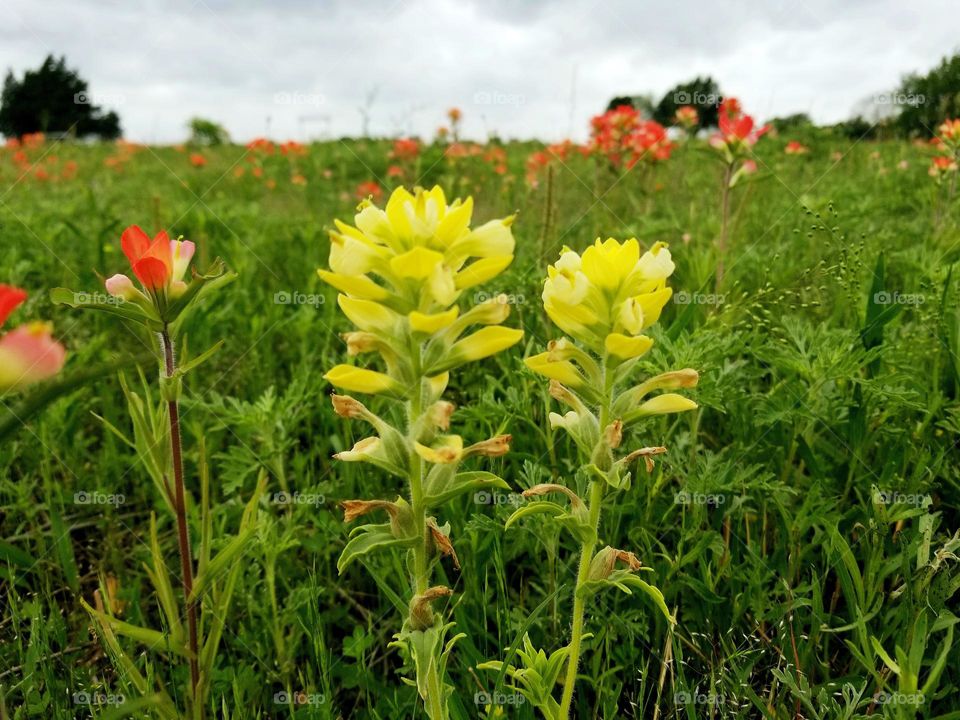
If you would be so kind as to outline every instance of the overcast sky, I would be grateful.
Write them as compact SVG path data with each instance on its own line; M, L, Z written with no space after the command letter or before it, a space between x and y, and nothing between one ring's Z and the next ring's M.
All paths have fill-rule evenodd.
M960 16L956 0L658 0L386 0L382 2L305 0L142 2L131 0L5 0L0 36L0 66L19 72L40 64L47 53L63 54L90 84L93 101L120 112L125 138L147 142L183 141L187 119L196 115L222 122L237 141L263 135L295 139L360 133L366 107L370 133L432 135L452 105L464 110L463 134L482 140L491 131L503 136L552 140L586 136L588 119L616 95L650 93L659 98L667 89L698 74L712 74L726 94L740 97L747 111L763 118L805 111L822 123L847 118L859 101L895 87L903 73L926 70L960 47Z

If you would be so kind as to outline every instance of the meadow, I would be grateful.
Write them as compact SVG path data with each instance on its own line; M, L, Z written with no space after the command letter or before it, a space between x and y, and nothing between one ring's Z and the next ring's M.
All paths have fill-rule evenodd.
M196 148L47 142L0 151L2 281L28 290L30 298L6 326L34 318L50 321L69 355L61 374L36 388L3 396L0 423L0 718L153 717L156 687L184 708L189 669L173 655L119 632L115 642L152 689L137 688L81 600L133 626L162 629L164 614L148 572L154 544L177 578L177 526L140 460L123 387L156 402L158 342L151 331L103 313L80 311L51 301L52 288L103 294L103 278L128 269L119 238L130 224L193 240L199 270L220 257L237 278L200 303L184 324L181 356L194 356L222 341L222 347L185 379L180 411L186 488L198 501L206 486L203 531L192 504L193 532L219 551L236 535L251 496L258 513L223 568L235 580L203 715L226 718L426 718L407 654L390 645L410 599L402 553L371 553L338 573L337 561L350 537L339 502L405 495L403 483L371 466L332 460L364 435L332 408L326 373L347 356L340 334L352 328L316 269L327 267L334 218L350 223L364 196L381 206L395 186L443 187L447 199L473 197L473 225L514 214L515 260L502 274L461 294L462 309L502 296L524 338L507 350L452 371L446 397L457 406L450 425L470 441L511 434L510 452L466 460L467 469L493 472L508 484L455 497L438 512L457 555L437 560L434 581L454 591L433 604L464 635L447 660L450 718L542 716L509 673L484 663L518 660L527 645L551 652L567 643L578 545L563 527L541 513L503 527L530 487L559 482L583 494L589 483L572 440L547 420L558 407L544 380L523 362L564 334L545 314L541 299L546 269L566 246L580 253L600 237L670 245L673 295L650 333L656 343L638 362L644 376L687 367L698 370L694 411L649 417L632 429L623 447L664 446L651 473L635 467L631 485L604 501L599 543L635 553L676 621L673 626L647 595L607 590L589 598L572 718L960 718L960 650L953 642L960 547L956 434L960 429L960 316L957 305L958 216L949 177L939 184L928 173L933 151L921 143L851 139L813 130L766 134L749 152L757 167L730 190L724 231L724 163L704 138L680 140L664 160L627 167L564 145L436 141L410 146L372 139ZM373 395L366 403L377 412L389 401ZM784 152L790 140L809 151Z

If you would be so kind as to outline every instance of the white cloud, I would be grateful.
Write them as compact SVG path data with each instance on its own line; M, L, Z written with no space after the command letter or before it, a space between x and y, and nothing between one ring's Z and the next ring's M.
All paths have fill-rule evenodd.
M588 119L616 95L649 92L658 97L671 86L699 74L712 74L726 93L739 96L748 110L762 117L807 111L821 123L844 119L861 99L894 87L903 73L926 69L957 48L958 17L950 0L844 0L732 0L722 3L681 1L654 3L619 0L488 1L440 0L223 2L204 0L188 3L8 0L0 41L0 64L19 72L39 64L47 53L64 54L89 82L93 95L123 99L117 106L128 139L168 143L184 139L186 121L195 114L218 120L240 141L268 132L278 138L360 133L362 108L370 94L370 131L379 134L413 133L431 135L451 105L463 108L465 134L479 139L492 131L506 137L583 138Z

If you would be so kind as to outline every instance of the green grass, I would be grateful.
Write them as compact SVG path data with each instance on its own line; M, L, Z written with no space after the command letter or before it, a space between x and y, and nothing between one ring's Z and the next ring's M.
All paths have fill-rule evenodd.
M547 387L520 362L557 336L539 306L540 279L562 245L581 249L598 236L669 242L678 268L670 284L696 301L668 304L643 369L698 368L700 411L648 422L624 447L665 444L670 452L604 510L602 543L634 551L648 567L679 622L672 634L652 606L635 596L602 594L588 611L588 632L576 701L577 718L702 718L960 718L960 651L952 642L960 574L957 567L960 332L955 265L960 249L956 208L936 216L937 189L927 174L928 154L904 142L868 143L811 135L809 156L784 156L785 138L766 138L756 147L760 172L734 191L735 221L723 287L714 288L721 167L705 145L684 146L662 167L622 174L578 156L532 188L523 179L529 144L507 145L509 173L498 176L480 157L451 161L429 146L407 177L475 198L479 221L516 211L517 258L510 270L481 292L513 295L512 324L527 331L522 345L458 372L452 380L453 430L475 440L506 430L515 437L510 455L486 463L517 491L557 476L584 489L570 441L547 428ZM209 712L212 718L423 718L414 690L400 682L401 658L389 648L406 585L401 558L384 554L337 577L336 560L348 534L336 501L356 497L393 497L403 489L366 466L334 463L329 456L355 441L348 424L332 414L322 373L344 355L339 337L348 324L313 270L325 264L333 218L351 219L357 183L386 176L388 142L350 141L311 145L306 158L264 158L262 178L234 177L234 168L252 166L241 146L204 150L210 163L199 170L174 148L143 148L118 172L103 164L112 146L46 146L32 156L78 162L77 178L54 182L22 177L6 151L0 159L1 280L29 289L32 298L13 319L51 319L71 355L62 380L77 379L41 407L17 397L2 398L0 478L0 718L136 717L135 694L113 668L78 600L92 602L100 574L116 576L129 623L157 625L160 613L142 564L149 558L149 515L156 510L166 557L176 558L175 526L135 455L96 416L130 433L116 368L142 363L152 380L155 340L106 316L53 307L45 293L56 286L99 292L98 276L125 270L118 237L126 225L166 229L198 242L198 268L219 255L240 276L188 321L188 346L199 351L223 338L226 346L189 378L183 412L188 486L198 494L199 437L210 459L215 525L232 533L262 470L269 475L268 500L283 491L323 497L317 503L263 503L261 528L240 559L243 569L224 636ZM444 562L452 617L467 636L453 654L454 718L481 717L474 693L511 691L475 665L504 657L526 629L537 646L553 651L566 641L576 548L553 525L533 518L503 532L510 504L481 504L468 497L451 505L447 516L463 572ZM140 669L175 695L185 686L185 666L122 641ZM123 704L78 706L76 693L126 696ZM124 496L117 506L75 503L82 491ZM274 701L278 692L304 692L317 702L295 707ZM306 305L276 302L284 292L323 298ZM506 717L533 718L531 707L503 706ZM895 702L912 691L912 674L924 702ZM291 163L307 178L306 186L290 184ZM913 303L881 304L877 292Z

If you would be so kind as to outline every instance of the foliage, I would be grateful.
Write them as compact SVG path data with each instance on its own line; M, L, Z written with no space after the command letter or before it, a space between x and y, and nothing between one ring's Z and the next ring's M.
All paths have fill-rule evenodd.
M509 483L511 491L481 489L444 503L461 569L443 559L436 576L455 592L444 613L466 636L447 657L451 718L495 716L532 720L541 683L509 674L507 668L533 667L547 680L562 675L578 543L544 513L503 525L522 506L521 491L549 482L587 491L572 440L549 425L549 388L522 361L559 337L540 307L543 269L566 246L584 248L598 236L668 242L676 267L651 351L639 360L637 379L684 366L700 371L696 411L650 419L635 439L668 447L651 475L640 472L602 513L600 547L629 548L650 572L677 624L671 631L639 593L604 592L592 599L574 703L576 718L951 718L960 710L960 649L956 640L960 507L960 340L959 207L948 202L926 172L932 152L908 143L823 135L810 138L806 156L784 155L785 138L766 137L751 149L758 170L735 187L749 202L734 204L723 288L714 291L720 169L703 140L687 142L664 163L616 172L572 151L536 184L525 182L526 160L541 144L507 143L498 161L428 143L402 180L388 180L393 142L316 143L284 154L228 145L207 150L208 165L196 169L178 148L55 145L60 166L76 162L76 176L24 174L9 150L0 150L5 241L2 280L31 292L20 317L49 319L69 354L62 381L0 446L0 714L13 719L142 716L83 609L113 577L118 619L139 628L161 628L164 611L146 568L152 565L150 515L155 512L161 556L176 557L176 527L137 451L108 428L114 425L136 446L116 365L155 351L156 337L123 319L53 307L42 289L66 285L93 295L122 261L115 239L130 222L194 240L198 269L220 255L238 278L183 321L182 358L223 341L222 349L184 379L182 418L187 478L209 466L210 522L218 537L235 536L262 472L267 476L255 530L231 564L237 581L210 681L208 717L423 718L411 659L391 645L408 587L401 552L373 553L338 576L337 561L350 539L337 503L355 497L396 498L398 481L365 465L331 460L364 437L334 414L323 372L345 359L340 333L352 329L314 270L329 258L329 219L353 217L358 184L443 186L448 198L473 196L479 223L515 210L516 258L507 271L463 297L464 307L505 294L522 344L452 373L446 396L460 407L452 421L465 438L512 434L511 452L482 467ZM139 672L173 694L186 685L188 669L176 658L117 634L117 643ZM26 395L4 399L5 412L35 407ZM386 412L387 399L371 401L371 411Z
M903 78L894 97L898 102L899 113L894 122L905 137L932 137L943 118L960 116L960 53L948 57L944 57L938 65L925 74L913 73Z
M654 109L653 119L665 125L673 124L677 108L683 106L693 106L698 110L701 127L716 127L718 123L718 108L723 99L718 83L710 76L697 77L692 80L678 84L666 92Z
M229 134L223 126L211 120L198 117L194 117L188 123L188 127L190 131L190 144L210 146L218 146L229 142Z
M32 133L62 133L83 137L92 135L105 139L116 139L121 133L119 118L114 111L103 113L100 107L94 104L86 82L77 73L67 67L65 56L58 59L49 54L38 69L25 71L23 78L18 80L11 70L6 76L0 101L0 133L15 138Z

